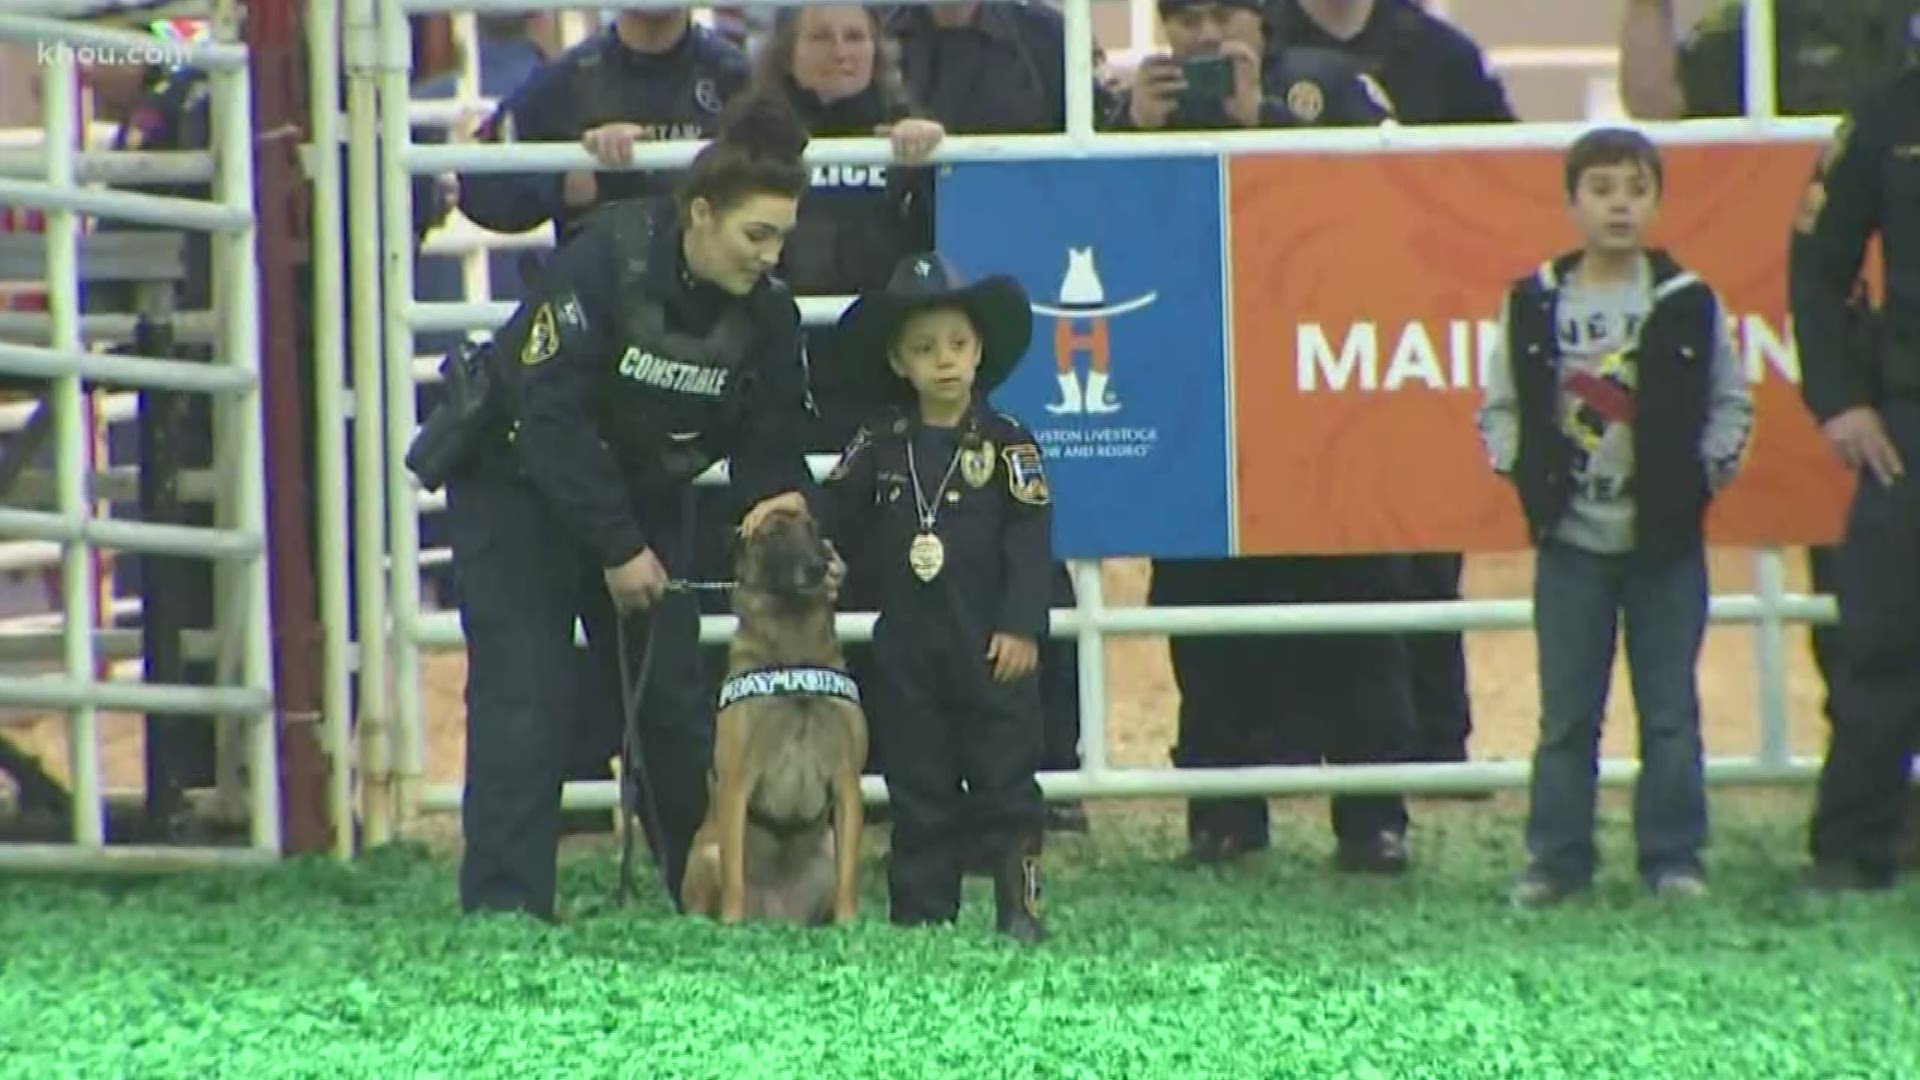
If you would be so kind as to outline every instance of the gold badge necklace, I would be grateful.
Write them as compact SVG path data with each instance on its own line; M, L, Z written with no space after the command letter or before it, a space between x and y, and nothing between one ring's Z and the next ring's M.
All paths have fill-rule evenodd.
M914 451L914 439L910 433L907 440L907 459L919 521L921 528L910 543L908 560L910 569L924 583L931 583L943 570L945 558L944 543L934 531L940 501L956 472L966 440L963 434L957 442L943 478L931 501L925 497L917 470Z

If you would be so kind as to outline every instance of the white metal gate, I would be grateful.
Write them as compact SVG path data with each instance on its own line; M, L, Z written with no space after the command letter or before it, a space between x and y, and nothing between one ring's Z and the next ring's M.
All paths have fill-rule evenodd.
M0 540L59 544L63 608L57 634L9 635L10 654L60 658L63 670L55 675L0 676L0 708L65 711L74 783L73 844L0 844L0 867L59 867L249 863L277 859L282 847L268 608L260 370L248 55L227 26L218 43L182 47L184 59L211 72L212 153L163 155L177 160L143 173L137 160L124 171L148 179L212 179L214 196L209 202L82 187L77 174L74 49L90 48L139 57L154 48L150 37L54 20L0 13L0 40L29 44L44 62L42 180L0 179L0 205L45 210L46 348L10 340L0 344L0 373L48 381L56 452L56 511L0 508ZM252 844L246 847L107 845L99 755L100 711L206 713L245 722ZM81 328L80 295L83 214L211 233L215 294L219 297L211 364L90 352ZM217 527L201 528L117 519L95 513L97 477L88 464L90 431L83 408L88 383L211 394L216 455L210 494ZM218 685L203 687L101 678L92 556L95 549L114 549L216 561L216 622L210 634L189 634L186 650L214 658Z
M418 514L443 503L418 491L401 462L416 426L414 336L418 331L489 330L505 320L513 306L505 303L422 303L415 298L409 182L414 176L447 172L552 172L593 166L577 144L418 145L408 130L409 13L558 10L577 5L559 0L311 0L317 25L330 25L343 2L348 89L349 203L354 221L382 220L380 264L359 257L352 262L355 487L362 497L353 574L358 613L362 767L370 792L366 838L376 842L390 834L395 814L458 807L460 784L426 785L426 740L420 688L422 650L456 648L463 640L454 615L421 613ZM1445 792L1523 787L1530 769L1523 762L1380 766L1116 769L1107 763L1105 639L1113 635L1527 629L1532 603L1517 599L1437 603L1107 607L1097 563L1074 567L1078 607L1054 612L1053 635L1079 639L1083 766L1078 772L1042 775L1044 789L1055 798L1306 793L1349 791ZM1562 148L1586 128L1581 123L1101 136L1092 130L1090 0L1064 0L1069 131L1059 136L948 137L933 160L1211 155L1233 150L1317 154L1370 154L1501 147ZM1712 621L1753 625L1762 740L1757 758L1710 760L1707 774L1715 783L1806 781L1817 763L1790 757L1785 682L1786 624L1833 618L1830 599L1787 594L1782 552L1756 552L1756 594L1713 597ZM1774 121L1771 0L1753 0L1747 85L1769 88L1752 96L1753 118L1669 126L1660 137L1671 144L1825 135L1832 122ZM882 139L815 141L808 153L813 163L871 164L889 157ZM672 167L689 161L698 144L658 143L634 148L634 167ZM617 805L613 782L568 784L567 806L601 808ZM833 320L849 298L803 301L807 324ZM838 627L849 641L871 635L872 614L842 614ZM726 641L735 620L709 616L702 620L703 641ZM1626 784L1638 771L1632 762L1607 761L1602 782ZM1581 53L1550 60L1588 68L1595 57ZM807 0L741 0L744 6L775 7ZM369 492L383 492L384 521L367 504ZM884 799L883 786L870 780L869 798ZM328 628L344 636L344 618Z

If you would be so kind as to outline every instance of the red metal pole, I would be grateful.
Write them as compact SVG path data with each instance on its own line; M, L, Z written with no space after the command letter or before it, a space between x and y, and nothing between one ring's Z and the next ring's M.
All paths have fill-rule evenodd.
M328 762L320 747L322 641L317 619L313 561L309 539L309 451L306 382L298 329L300 268L306 259L306 187L296 154L307 126L304 68L295 0L253 0L247 7L244 37L250 50L255 149L256 209L261 308L261 347L266 433L269 565L285 846L290 854L320 853L331 847L332 833L327 812Z

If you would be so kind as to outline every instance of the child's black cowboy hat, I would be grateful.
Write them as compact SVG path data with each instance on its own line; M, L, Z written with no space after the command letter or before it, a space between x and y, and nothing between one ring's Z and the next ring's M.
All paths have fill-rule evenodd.
M994 275L969 284L947 259L935 252L908 255L897 264L884 289L863 293L845 310L837 324L835 344L852 372L875 389L906 385L890 367L889 354L899 330L911 315L931 307L958 307L967 314L981 340L981 357L974 383L975 392L986 393L1003 383L1027 350L1031 339L1033 318L1026 289L1010 276Z

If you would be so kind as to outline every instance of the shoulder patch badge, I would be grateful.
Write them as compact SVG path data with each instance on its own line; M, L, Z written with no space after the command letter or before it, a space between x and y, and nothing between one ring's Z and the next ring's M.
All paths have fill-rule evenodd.
M995 445L989 440L981 440L978 444L966 447L961 451L960 472L963 480L974 489L982 488L991 480L995 462Z
M840 457L826 478L826 482L837 482L843 480L850 472L854 462L871 444L871 438L867 427L861 426L842 452Z
M520 354L521 363L526 366L536 366L552 358L559 350L559 338L551 305L544 302L536 312L530 326Z
M1828 199L1827 182L1832 170L1845 154L1852 129L1852 122L1849 118L1841 121L1823 152L1814 173L1802 196L1794 224L1796 231L1804 235L1813 233L1817 228Z
M1036 506L1047 506L1050 502L1050 492L1042 465L1041 453L1036 445L1029 443L1004 448L1002 456L1007 466L1009 492L1017 501Z
M1302 79L1292 84L1286 93L1285 101L1289 110L1300 122L1310 124L1320 119L1325 109L1325 96L1320 86L1312 80Z

